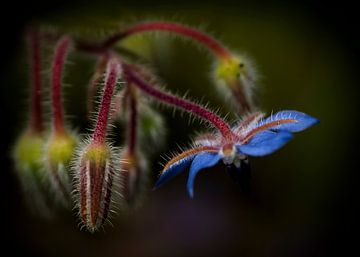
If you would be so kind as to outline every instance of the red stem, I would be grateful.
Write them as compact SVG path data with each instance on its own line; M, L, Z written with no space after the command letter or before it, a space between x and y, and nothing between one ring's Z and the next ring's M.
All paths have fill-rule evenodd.
M64 131L63 118L63 110L61 96L61 84L64 62L70 46L72 41L69 37L65 36L59 40L55 49L54 57L52 65L52 102L53 122L53 126L56 133L60 133Z
M30 61L30 66L31 88L31 96L30 127L33 132L40 132L43 130L42 109L41 80L41 59L40 46L39 33L36 29L32 29L29 33Z
M111 106L111 102L115 86L116 86L120 73L120 67L119 62L115 59L110 59L107 68L107 76L105 82L105 89L103 94L97 121L95 129L93 136L93 142L96 144L100 144L104 143L106 135L109 114Z
M186 100L182 99L170 94L157 89L146 83L135 74L130 66L126 64L123 64L124 71L126 78L129 83L134 83L134 85L147 94L152 96L162 102L175 106L184 110L188 112L196 115L202 118L214 126L220 131L224 138L231 139L235 136L232 132L230 128L227 123L218 116L210 111L196 104Z
M167 31L183 35L192 39L204 45L218 57L221 59L227 59L231 57L231 53L221 43L210 36L196 29L185 26L181 24L165 22L147 22L137 24L119 33L114 35L105 41L102 46L106 48L113 46L117 41L125 38L131 35L143 32L152 31Z

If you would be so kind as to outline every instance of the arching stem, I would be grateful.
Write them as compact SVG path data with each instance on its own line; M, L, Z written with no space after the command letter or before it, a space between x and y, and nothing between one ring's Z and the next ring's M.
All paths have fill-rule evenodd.
M113 46L116 42L125 38L132 35L137 34L144 32L155 31L166 31L171 32L185 36L190 38L200 43L210 50L216 56L221 59L229 59L232 55L220 42L216 40L212 37L199 30L182 25L182 24L166 22L146 22L137 24L119 33L114 35L102 43L102 47L107 48Z
M133 84L145 93L157 99L162 102L182 109L190 113L198 116L206 121L218 129L225 139L231 139L235 136L232 132L230 128L227 123L218 116L212 112L197 104L162 91L148 84L138 77L133 70L130 65L123 64L124 73L127 81Z

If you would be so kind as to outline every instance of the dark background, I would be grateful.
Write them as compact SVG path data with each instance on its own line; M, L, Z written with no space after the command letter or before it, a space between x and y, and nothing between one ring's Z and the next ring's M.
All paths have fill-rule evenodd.
M356 9L345 1L332 4L325 1L304 1L298 2L276 1L254 4L249 1L193 2L188 1L132 3L117 1L99 1L45 2L33 1L32 4L10 2L1 15L2 35L0 42L1 66L1 185L3 252L9 250L11 256L269 256L354 256L360 252L357 247L358 237L358 188L357 162L358 156L357 131L359 72ZM158 18L182 21L195 26L204 26L231 48L247 53L254 59L262 76L258 96L262 109L269 113L273 110L294 109L308 113L320 119L321 124L299 135L282 150L266 158L252 159L253 171L251 195L243 194L220 167L200 174L197 180L194 200L188 199L185 189L185 174L160 189L149 194L142 207L124 214L113 220L114 228L109 226L102 232L92 235L78 229L76 218L67 213L49 222L29 215L25 207L9 156L12 144L25 125L26 115L26 56L23 46L22 32L25 24L35 21L75 31L108 31L124 22ZM134 40L134 50L146 55L172 90L182 93L190 89L189 94L196 99L203 98L226 113L227 108L218 96L208 75L211 68L211 58L190 44L160 36ZM73 86L68 89L67 109L73 127L80 128L85 120L81 95L92 70L88 59L77 56L69 67L67 83ZM176 143L184 145L200 126L196 121L190 126L179 114L172 117L171 112L162 110L168 120L167 146L159 150L162 155L176 148ZM159 158L154 158L152 171L154 179L159 169Z

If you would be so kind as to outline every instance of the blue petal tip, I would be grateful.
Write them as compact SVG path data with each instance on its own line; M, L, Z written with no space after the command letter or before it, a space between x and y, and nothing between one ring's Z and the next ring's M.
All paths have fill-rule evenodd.
M190 199L193 199L194 198L194 194L193 190L188 190L188 194Z
M275 121L279 121L287 119L292 119L296 121L296 122L282 124L275 126L270 129L275 130L284 130L290 132L299 132L319 123L320 122L318 119L311 116L305 113L300 112L292 110L285 110L276 113L268 118L261 122L260 123L259 125L264 124Z

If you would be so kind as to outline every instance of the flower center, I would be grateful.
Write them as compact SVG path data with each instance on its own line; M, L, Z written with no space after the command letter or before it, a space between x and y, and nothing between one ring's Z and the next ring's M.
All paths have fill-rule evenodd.
M229 165L233 163L236 156L237 155L235 146L232 144L225 144L221 149L219 154L220 154L225 165Z
M221 149L219 153L221 155L223 163L226 165L229 165L234 164L235 166L239 168L240 166L241 160L243 160L247 158L246 156L238 152L234 144L225 144Z

